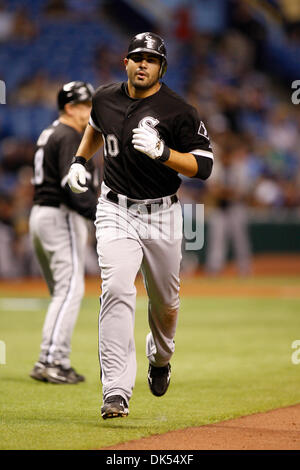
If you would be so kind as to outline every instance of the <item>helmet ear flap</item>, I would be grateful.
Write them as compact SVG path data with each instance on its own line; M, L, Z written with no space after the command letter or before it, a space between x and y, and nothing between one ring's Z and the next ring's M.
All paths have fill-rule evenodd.
M162 78L166 72L167 68L167 64L165 59L163 59L161 63L160 71L159 74L159 78Z

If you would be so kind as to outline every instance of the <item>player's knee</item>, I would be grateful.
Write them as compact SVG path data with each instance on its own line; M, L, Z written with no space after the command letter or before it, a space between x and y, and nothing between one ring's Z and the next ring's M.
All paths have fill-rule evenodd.
M134 286L126 282L124 282L125 280L112 279L110 280L102 283L102 294L104 298L107 297L111 298L120 299L132 296L136 294L136 290Z
M83 297L85 288L84 283L84 279L82 278L72 279L72 275L71 277L63 277L55 281L53 292L53 296L57 297L61 297L72 296L72 298L79 298Z
M65 297L67 294L69 290L69 284L66 282L56 282L54 286L53 292L53 296L56 297Z

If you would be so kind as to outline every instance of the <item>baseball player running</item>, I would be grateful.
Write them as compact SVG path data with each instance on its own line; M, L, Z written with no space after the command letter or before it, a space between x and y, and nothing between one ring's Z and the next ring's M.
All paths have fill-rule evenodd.
M176 194L181 182L179 174L204 179L208 178L212 170L213 156L206 130L195 109L160 81L167 68L166 48L163 41L158 35L147 32L136 35L130 42L127 56L124 60L128 82L100 86L93 97L91 117L76 155L75 161L70 168L68 179L71 189L76 192L86 191L86 163L104 142L104 176L95 221L98 253L102 279L101 308L99 318L99 352L103 398L101 414L104 419L128 415L128 404L132 394L136 375L136 360L134 336L134 322L136 295L135 283L136 275L141 267L149 299L148 312L150 331L146 339L146 353L149 361L148 382L151 392L156 396L163 396L169 387L171 369L170 361L174 351L174 339L179 306L179 275L181 256L182 226L182 212Z
M29 221L31 238L43 274L51 295L51 299L45 320L39 360L29 375L34 379L59 384L75 384L85 380L84 376L77 373L71 366L69 357L72 332L76 321L84 291L84 256L88 233L88 219L94 220L97 200L96 188L93 183L94 164L90 161L85 169L89 188L85 194L77 195L72 192L67 184L67 176L72 156L76 152L90 115L92 95L94 91L91 85L83 82L74 81L64 85L58 94L59 118L42 132L37 142L37 148L34 158L34 199Z

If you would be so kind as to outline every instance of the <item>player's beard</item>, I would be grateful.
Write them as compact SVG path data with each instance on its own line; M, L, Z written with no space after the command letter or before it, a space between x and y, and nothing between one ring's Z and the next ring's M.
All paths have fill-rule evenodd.
M131 84L135 89L140 90L147 90L154 86L158 81L159 77L157 76L150 79L147 77L148 79L144 81L139 80L137 77L138 76L134 76L131 80L130 78Z

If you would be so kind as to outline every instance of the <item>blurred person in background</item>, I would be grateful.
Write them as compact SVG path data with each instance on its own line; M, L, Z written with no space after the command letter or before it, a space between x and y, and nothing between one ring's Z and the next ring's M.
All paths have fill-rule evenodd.
M67 2L64 0L48 0L48 1L44 7L44 13L49 17L55 18L59 18L64 17L70 13Z
M257 19L249 2L245 2L244 0L229 0L228 5L228 11L230 26L241 33L241 34L250 39L254 47L255 53L255 62L254 60L255 67L260 68L264 65L264 50L267 33L266 29L263 23Z
M21 82L18 87L15 91L10 97L10 102L19 105L27 105L46 106L54 108L56 104L57 90L60 85L59 81L57 80L50 79L45 70L41 69L36 72L36 74L28 78Z
M289 37L292 41L298 42L300 45L300 2L293 0L278 0L281 7L286 30Z
M17 258L14 248L15 234L13 228L12 218L13 208L13 197L8 194L0 194L0 277L7 278L13 278L19 275L19 271L18 267Z
M253 195L255 200L255 204L257 208L264 208L279 207L283 206L284 200L283 188L282 188L278 179L273 174L266 170L258 179L254 188Z
M34 39L38 34L38 29L36 24L31 18L26 7L22 6L17 8L15 13L14 18L12 29L12 38L17 39L24 41L29 41Z
M208 231L206 268L208 273L212 275L219 274L224 267L226 259L229 242L232 242L235 257L240 275L245 275L249 274L251 269L251 251L248 230L247 209L249 197L251 189L251 181L248 166L248 159L247 146L241 137L229 132L222 136L217 145L217 155L215 168L210 180L207 184L208 190L208 200L213 207L212 207L207 216L208 224Z
M5 41L9 39L12 35L14 26L14 13L13 13L7 9L7 5L4 1L0 0L0 43Z
M68 188L66 176L73 156L77 150L83 132L88 123L90 115L92 97L94 90L90 84L78 81L74 81L64 85L60 90L57 97L60 117L42 132L37 142L37 150L34 157L34 199L29 221L30 234L39 263L50 292L51 298L43 328L43 335L39 360L29 375L36 380L60 384L76 384L85 380L84 376L79 374L72 368L70 363L71 339L84 291L84 274L86 246L88 237L89 220L94 220L97 198L94 165L91 161L86 169L88 189L85 194L79 195L75 194Z
M22 139L14 137L7 137L1 140L0 151L0 196L1 200L0 217L0 277L16 278L28 275L37 274L37 267L32 255L32 249L28 240L28 218L32 201L32 185L30 180L32 175L31 164L32 154L34 147L32 143L26 139Z

